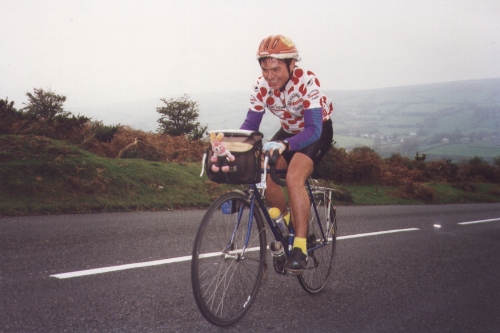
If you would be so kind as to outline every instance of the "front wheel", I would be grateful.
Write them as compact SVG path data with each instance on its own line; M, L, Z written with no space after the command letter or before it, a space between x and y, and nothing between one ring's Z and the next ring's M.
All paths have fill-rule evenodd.
M259 210L255 207L252 211L250 202L245 194L237 192L231 192L223 195L213 202L207 211L202 221L196 236L192 256L191 278L194 296L199 309L205 318L212 323L219 326L226 326L236 323L249 309L255 298L262 279L266 253L266 246L265 231Z
M313 196L319 217L319 224L313 205L311 204L307 238L308 260L307 267L301 270L298 280L303 289L310 293L316 293L322 290L326 284L332 271L336 242L336 213L333 207L326 191L314 191Z

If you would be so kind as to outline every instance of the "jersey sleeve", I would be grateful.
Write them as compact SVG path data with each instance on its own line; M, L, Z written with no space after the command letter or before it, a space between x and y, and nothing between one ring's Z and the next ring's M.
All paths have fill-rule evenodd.
M323 119L322 115L323 113L321 108L316 108L312 109L308 109L304 110L304 124L305 122L304 130L289 139L288 138L290 150L298 150L303 148L315 142L320 138L322 130L323 123Z
M256 112L250 109L249 109L245 120L243 124L241 125L240 129L244 130L259 131L260 125L261 122L263 118L264 112Z

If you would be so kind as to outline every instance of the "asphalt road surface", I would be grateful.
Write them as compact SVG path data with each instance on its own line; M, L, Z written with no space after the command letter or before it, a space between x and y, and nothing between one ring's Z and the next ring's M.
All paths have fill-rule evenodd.
M0 332L289 332L500 332L500 204L476 204L472 205L416 206L338 207L339 229L334 272L324 291L317 295L309 295L303 291L294 277L277 275L270 269L249 312L238 324L225 329L216 327L207 322L198 311L192 293L190 282L190 257L194 236L204 211L125 213L6 218L0 218ZM392 230L400 231L382 234L375 232Z

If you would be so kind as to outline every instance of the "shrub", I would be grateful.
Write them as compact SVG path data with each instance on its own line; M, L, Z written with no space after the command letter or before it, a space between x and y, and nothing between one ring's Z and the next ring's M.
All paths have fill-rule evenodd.
M459 175L462 179L471 181L476 182L485 182L496 183L500 181L500 175L499 168L490 165L486 163L475 163L473 164L467 164L460 167L459 171Z
M416 183L412 182L408 182L400 189L394 192L393 191L393 195L405 199L409 199L414 198L423 200L427 202L432 202L436 191L431 187Z
M348 203L352 203L353 201L352 195L350 191L346 189L340 189L338 188L333 191L332 192L332 199L335 201L345 202Z
M467 159L467 164L473 165L486 164L487 164L485 160L482 157L476 156L472 158L468 160Z
M203 154L204 149L208 147L208 142L201 140L192 141L188 138L184 136L179 136L175 137L132 129L128 126L120 126L110 142L102 142L88 134L88 138L85 142L81 143L81 147L97 155L110 158L132 158L168 162L173 160L175 155L175 162L194 161L200 161Z
M319 164L315 171L314 178L318 178L332 181L338 184L350 183L350 177L351 171L347 159L347 152L342 148L336 148L332 145L331 149L327 153Z
M109 143L118 132L120 127L120 124L116 125L110 125L110 126L102 124L102 121L94 121L91 126L91 130L92 134L94 134L97 141L102 142L107 142Z
M6 100L0 99L0 134L11 134L15 133L15 128L14 124L20 120L24 119L24 115L23 111L18 111L14 106L14 101L9 102L7 97Z
M362 184L378 184L382 177L382 161L380 157L373 149L366 147L359 148L356 148L348 154L348 158L349 166L351 170L351 182Z

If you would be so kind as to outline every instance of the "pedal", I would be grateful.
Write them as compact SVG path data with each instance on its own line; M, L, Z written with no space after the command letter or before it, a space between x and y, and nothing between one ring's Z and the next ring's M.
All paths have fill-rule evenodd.
M300 275L301 271L302 270L288 270L284 272L286 273L285 274L296 276Z
M284 256L284 249L282 243L277 241L272 241L269 246L271 253L273 257L280 257Z
M273 257L273 265L275 269L275 270L278 274L285 275L286 273L284 270L283 266L285 261L285 257L283 256L281 257Z

